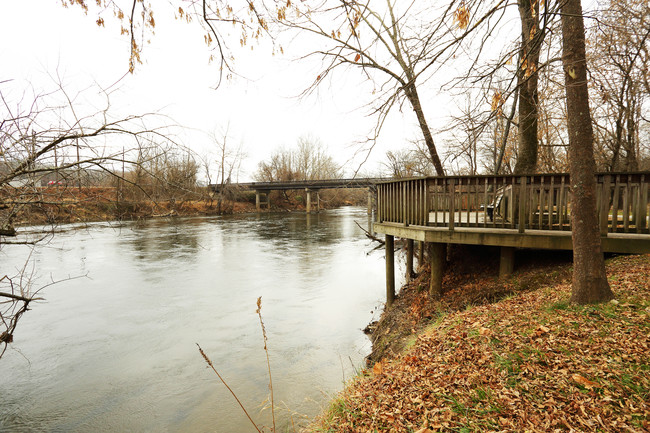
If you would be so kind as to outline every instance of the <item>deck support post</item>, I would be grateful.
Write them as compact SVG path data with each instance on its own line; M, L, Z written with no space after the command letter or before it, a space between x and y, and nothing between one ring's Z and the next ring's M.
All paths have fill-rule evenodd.
M421 241L419 243L419 250L418 265L418 269L422 267L424 263L424 252L426 247L426 243L427 242Z
M316 190L316 212L319 213L320 211L320 195L319 190Z
M500 258L499 277L504 277L508 276L512 274L514 269L514 254L515 248L511 247L500 247Z
M414 239L407 239L407 249L406 272L406 282L410 282L412 278L413 274L414 245Z
M395 284L394 261L394 236L390 235L385 235L386 261L386 308L390 307L394 301L395 295Z
M372 214L373 206L372 202L373 198L373 193L371 188L369 188L367 194L367 214L370 215Z
M260 193L259 191L255 191L256 199L256 212L258 212L258 214L261 210L261 206Z
M431 298L439 298L442 294L442 280L446 255L447 246L445 243L433 242L429 244L430 248L429 254L430 258L431 270L429 291Z

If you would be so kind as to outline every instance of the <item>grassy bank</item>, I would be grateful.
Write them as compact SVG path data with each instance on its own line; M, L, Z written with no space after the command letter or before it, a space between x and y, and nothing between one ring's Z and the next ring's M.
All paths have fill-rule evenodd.
M403 329L384 341L385 350L374 354L376 363L351 382L330 407L308 431L321 432L363 432L368 431L423 432L436 431L463 432L501 431L521 432L580 431L650 431L650 255L616 257L607 261L608 276L617 300L603 305L577 306L570 304L570 263L552 262L522 268L510 279L501 281L484 273L461 281L438 302L426 301L423 277L403 288L393 317L381 321L373 333L373 340L393 334L392 326L410 329L418 335L409 337ZM458 278L452 273L445 278Z

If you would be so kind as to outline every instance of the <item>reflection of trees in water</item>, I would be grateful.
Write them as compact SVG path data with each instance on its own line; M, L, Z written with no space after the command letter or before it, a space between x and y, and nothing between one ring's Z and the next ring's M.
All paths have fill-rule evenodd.
M261 239L273 241L280 244L289 243L296 248L302 248L315 245L320 246L333 244L339 241L344 234L341 225L341 215L324 212L316 214L293 213L283 214L260 214L255 223L250 225L251 232Z
M198 237L198 233L193 230L194 226L186 221L155 221L142 223L135 225L132 229L134 236L129 238L129 242L132 246L138 259L155 261L195 255L201 246Z

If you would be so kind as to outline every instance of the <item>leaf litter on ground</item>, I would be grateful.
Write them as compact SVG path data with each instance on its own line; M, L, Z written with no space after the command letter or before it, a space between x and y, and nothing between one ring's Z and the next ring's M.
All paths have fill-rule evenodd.
M596 432L649 432L650 425L650 255L616 257L607 261L608 278L616 297L615 301L599 305L577 306L570 303L570 281L566 279L529 291L522 291L499 301L452 312L438 317L433 325L419 335L411 349L391 360L382 360L351 382L317 423L310 427L310 431L345 432L477 432L490 431L513 432Z

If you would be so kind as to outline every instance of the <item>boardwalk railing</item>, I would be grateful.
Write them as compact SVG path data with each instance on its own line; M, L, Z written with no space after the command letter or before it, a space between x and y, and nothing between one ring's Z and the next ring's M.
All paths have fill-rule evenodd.
M445 227L452 231L457 227L517 229L521 234L528 230L571 231L571 207L572 203L570 178L568 174L541 174L528 176L457 176L417 178L377 183L377 221L416 226ZM649 196L650 172L633 173L597 173L597 204L601 233L604 237L609 232L650 233L649 214Z

